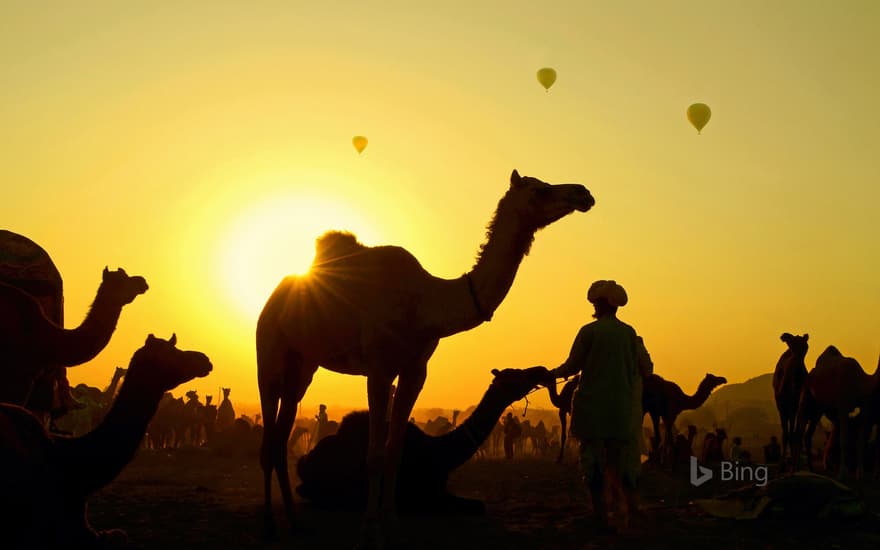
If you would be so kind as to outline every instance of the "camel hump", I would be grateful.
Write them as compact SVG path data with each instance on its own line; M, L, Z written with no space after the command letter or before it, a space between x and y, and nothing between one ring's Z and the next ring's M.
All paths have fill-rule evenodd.
M355 235L346 231L328 231L316 240L316 250L315 263L321 263L328 260L349 255L359 251L365 248L357 239Z
M836 357L842 357L842 353L833 345L829 345L823 352L821 355L826 355Z

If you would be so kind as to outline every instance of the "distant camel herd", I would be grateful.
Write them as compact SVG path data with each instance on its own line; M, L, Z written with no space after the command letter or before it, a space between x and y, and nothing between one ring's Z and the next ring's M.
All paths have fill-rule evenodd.
M176 335L165 341L150 334L125 368L117 367L106 390L81 385L71 390L76 404L68 415L54 418L55 433L48 432L43 421L26 408L38 379L46 373L92 361L109 342L124 307L149 289L144 278L105 268L95 299L84 321L76 329L65 329L21 283L28 270L0 284L0 494L19 505L11 516L3 516L4 531L16 545L94 547L125 535L115 531L94 532L86 521L86 497L114 479L139 448L162 450L203 446L227 453L258 451L264 475L263 533L268 539L276 534L271 495L273 473L277 476L288 526L296 525L287 458L292 449L304 451L297 464L298 494L329 506L358 507L366 511L361 543L381 547L393 531L397 508L480 512L483 503L450 494L445 485L451 471L475 456L497 456L504 434L499 420L509 405L544 386L559 414L560 426L520 422L517 452L564 460L568 417L578 377L571 378L558 393L545 367L497 370L479 404L467 418L437 418L422 426L408 420L427 377L427 363L441 339L488 322L506 296L538 230L574 212L590 210L596 202L586 188L577 184L552 184L514 172L492 218L474 266L458 279L442 279L429 274L407 250L392 246L365 247L350 233L330 231L317 240L315 258L308 276L284 278L265 305L256 327L257 375L263 418L237 418L226 387L219 406L191 391L177 399L169 391L213 369L203 352L178 350ZM810 457L812 436L822 415L831 419L839 449L839 476L851 466L861 476L869 437L880 420L880 368L869 376L854 359L829 346L808 373L805 364L808 337L784 333L781 339L788 347L777 363L772 384L782 427L782 459L797 469L802 446ZM681 412L702 406L713 390L728 380L708 373L691 396L676 384L655 374L644 381L643 410L652 420L649 457L661 465L676 466L692 455L696 428L676 434L675 422ZM369 411L349 414L340 423L328 422L318 434L313 420L296 420L297 409L319 366L345 374L366 376ZM704 437L701 459L721 460L727 432L719 427Z

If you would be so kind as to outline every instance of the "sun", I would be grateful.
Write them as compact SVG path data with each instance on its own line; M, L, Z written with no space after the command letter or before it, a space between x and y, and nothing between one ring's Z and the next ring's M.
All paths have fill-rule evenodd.
M300 194L270 196L242 207L235 219L229 222L227 231L219 240L219 273L225 293L238 309L250 319L256 319L269 296L284 276L295 274L306 274L315 254L315 239L328 230L349 230L366 244L377 242L375 232L355 207L338 200Z

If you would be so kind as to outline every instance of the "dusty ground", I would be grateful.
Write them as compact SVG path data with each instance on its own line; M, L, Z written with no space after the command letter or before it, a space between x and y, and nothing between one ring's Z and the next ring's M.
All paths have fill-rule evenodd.
M459 495L485 499L489 513L482 517L402 517L400 548L472 549L666 548L689 549L880 548L880 483L860 485L868 503L869 513L864 518L845 521L799 521L779 520L735 521L710 518L688 502L728 488L712 482L698 489L691 488L684 473L676 476L649 468L643 479L644 504L648 509L648 521L624 535L599 535L585 519L586 497L575 464L558 465L547 459L530 459L511 462L496 460L471 461L456 472L449 485ZM176 452L142 452L117 480L90 500L90 520L97 529L120 527L127 531L135 548L163 549L234 548L352 548L360 521L359 513L337 515L314 509L301 500L297 506L301 523L311 534L283 535L278 543L263 546L258 538L263 479L256 459L217 458L202 449ZM276 514L281 520L280 499L276 490Z

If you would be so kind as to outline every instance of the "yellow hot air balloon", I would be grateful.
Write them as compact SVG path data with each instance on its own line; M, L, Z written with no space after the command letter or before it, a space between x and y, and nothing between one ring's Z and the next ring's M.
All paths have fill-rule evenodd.
M698 130L698 134L701 133L702 128L707 124L711 116L711 110L706 104L700 103L696 103L689 106L687 110L687 117L691 124Z
M354 136L352 139L352 143L355 148L360 155L366 147L368 143L368 139L364 136Z
M537 79L541 85L545 88L546 91L549 91L550 87L555 83L557 76L555 69L547 67L537 70Z

